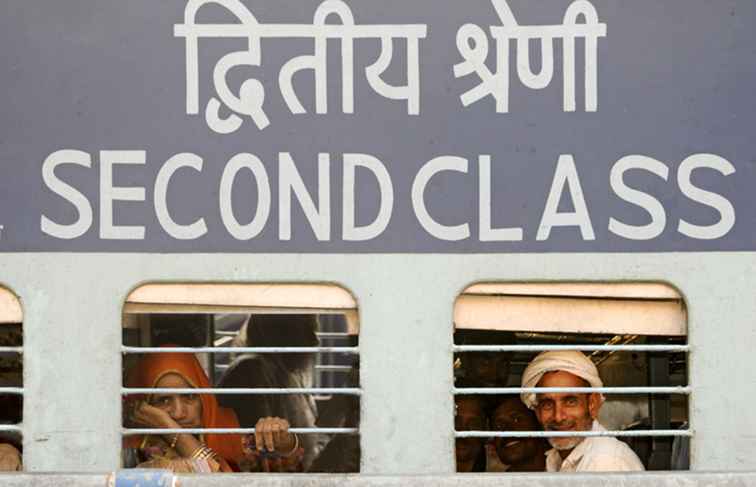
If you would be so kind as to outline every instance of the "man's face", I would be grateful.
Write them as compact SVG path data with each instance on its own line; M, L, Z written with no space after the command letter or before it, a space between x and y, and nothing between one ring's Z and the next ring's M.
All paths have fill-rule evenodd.
M481 399L476 397L455 397L455 404L456 409L455 418L455 431L476 431L485 430L487 427L483 410ZM480 453L484 443L484 438L458 438L455 442L455 451L457 462L468 462L474 460Z
M587 431L591 429L593 421L598 415L601 404L600 396L596 394L574 393L545 393L537 395L537 405L535 410L538 420L546 431ZM544 374L536 387L585 387L589 386L586 381L570 373L563 371L555 371ZM573 450L585 437L561 437L559 438L548 438L550 445L559 450Z
M498 406L492 416L492 429L499 431L536 431L540 429L535 415L521 401L516 395L504 399ZM516 438L496 437L495 444L497 453L502 462L508 465L516 465L528 462L539 453L539 438Z

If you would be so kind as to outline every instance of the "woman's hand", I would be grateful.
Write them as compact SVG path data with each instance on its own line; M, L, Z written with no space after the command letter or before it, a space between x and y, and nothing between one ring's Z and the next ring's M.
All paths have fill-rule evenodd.
M275 417L264 417L259 419L255 426L255 444L258 451L267 450L271 452L276 451L283 454L287 454L293 451L296 445L296 436L288 432L289 428L289 424L286 419Z
M145 401L139 401L134 407L129 417L133 423L139 426L151 428L182 428L166 411L149 404Z

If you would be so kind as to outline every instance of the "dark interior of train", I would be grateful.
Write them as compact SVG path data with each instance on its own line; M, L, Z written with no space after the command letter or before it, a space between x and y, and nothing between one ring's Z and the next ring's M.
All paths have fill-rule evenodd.
M21 455L23 451L21 433L16 431L0 431L0 471L13 471L22 469ZM23 387L23 354L15 352L0 352L0 387L8 387L19 388ZM23 418L23 394L0 394L0 425L16 425L21 423ZM21 323L1 323L0 328L0 346L7 347L23 347L23 328Z

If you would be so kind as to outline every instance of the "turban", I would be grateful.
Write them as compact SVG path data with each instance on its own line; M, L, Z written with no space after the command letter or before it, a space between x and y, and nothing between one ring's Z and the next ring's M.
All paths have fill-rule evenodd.
M593 387L604 387L596 367L592 361L582 353L577 351L547 351L539 354L532 360L523 373L522 378L522 388L536 387L545 373L557 371L564 371L581 378L588 382ZM522 392L521 396L522 402L530 409L534 409L536 405L536 394L531 392Z

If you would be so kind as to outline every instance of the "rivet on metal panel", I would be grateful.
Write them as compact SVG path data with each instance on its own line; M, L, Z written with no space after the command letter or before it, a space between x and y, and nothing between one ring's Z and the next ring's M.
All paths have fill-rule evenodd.
M171 470L150 469L129 469L127 470L121 470L114 472L109 475L106 483L107 487L177 487L176 478Z

